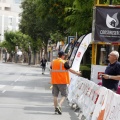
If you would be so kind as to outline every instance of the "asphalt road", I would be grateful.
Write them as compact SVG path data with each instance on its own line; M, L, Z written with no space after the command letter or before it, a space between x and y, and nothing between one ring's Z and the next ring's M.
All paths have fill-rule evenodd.
M63 113L62 115L55 115L54 112L53 99L51 93L50 85L49 83L50 79L49 70L47 69L44 76L41 73L41 69L40 67L17 64L5 63L0 63L0 120L78 120L77 116L76 115L73 110L69 107L67 99L65 102L62 109Z

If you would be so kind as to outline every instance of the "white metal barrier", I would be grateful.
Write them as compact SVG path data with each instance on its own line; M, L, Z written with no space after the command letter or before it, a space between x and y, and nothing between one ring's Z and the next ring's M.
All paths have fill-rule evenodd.
M78 77L77 80L72 80L71 84L68 87L68 99L70 103L73 103L77 105L80 109L81 115L79 116L80 120L83 115L86 120L120 120L120 95L117 94L112 91L105 88L96 84L93 82L81 77Z

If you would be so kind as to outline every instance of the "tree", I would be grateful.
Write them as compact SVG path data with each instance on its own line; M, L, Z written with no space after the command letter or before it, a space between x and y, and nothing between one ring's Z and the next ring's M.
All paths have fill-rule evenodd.
M16 53L16 46L18 46L18 50L19 49L24 52L27 52L28 54L29 50L28 49L30 45L32 47L30 43L31 43L31 38L29 36L22 33L18 31L15 32L11 31L6 31L5 34L5 39L1 44L1 46L6 49L7 49L7 52L11 55L13 56L14 53Z
M22 20L21 18L20 28L21 32L25 33L23 34L27 34L32 38L33 50L35 55L38 50L38 43L40 39L42 44L42 45L45 49L45 53L47 53L47 47L48 41L50 37L50 35L55 33L59 30L62 35L64 33L64 29L60 23L63 23L63 21L60 22L61 17L61 13L64 11L64 7L62 6L62 2L59 0L56 1L52 0L24 0L22 3L21 7L23 10L23 12L21 14ZM35 62L35 58L34 56L34 60Z
M45 19L45 23L46 22L48 26L46 26L48 30L46 31L53 32L51 33L58 31L59 29L59 33L60 31L63 35L65 30L64 22L65 12L64 10L65 6L65 4L60 0L48 0L50 1L46 0L39 0L37 1L38 3L36 4L40 4L39 5L37 10L39 15L42 19L44 21Z
M65 21L69 23L69 29L68 29L71 34L75 34L77 32L79 36L83 34L84 34L88 33L92 31L92 19L93 9L94 1L92 0L80 0L82 1L78 0L70 1L66 0L62 0L68 4L68 6L66 6L65 11L69 14L65 19Z
M31 42L31 38L29 36L22 33L18 31L15 32L11 31L6 31L5 34L5 41L3 41L2 46L6 47L9 52L14 51L15 51L15 46L19 46L20 49L24 49L24 51L26 51L27 53L29 44Z
M57 43L59 41L64 41L65 38L64 37L59 31L54 32L56 33L52 33L50 34L50 38L51 42L50 40L51 44Z
M38 38L37 40L38 33L37 26L36 27L37 20L36 9L36 5L34 1L32 0L25 0L24 2L23 0L21 7L23 10L23 12L19 15L23 18L21 18L20 26L19 26L22 33L29 35L31 38L32 49L34 54L34 63L35 65L35 61L37 49L38 48L36 43L37 43Z
M120 4L120 0L100 0L100 4L111 4L115 5Z
M41 11L38 10L38 9L40 5L37 0L36 1L32 0L26 0L22 2L22 6L20 7L24 10L23 11L21 14L22 20L21 18L20 28L21 32L22 32L28 35L32 38L32 42L31 42L33 46L32 49L34 53L34 63L35 65L36 52L39 51L39 46L40 44L37 43L41 43L41 47L42 46L44 46L46 51L47 51L47 48L48 40L50 37L49 31L50 32L52 27L49 25L51 24L49 19L42 19L41 15L42 17Z

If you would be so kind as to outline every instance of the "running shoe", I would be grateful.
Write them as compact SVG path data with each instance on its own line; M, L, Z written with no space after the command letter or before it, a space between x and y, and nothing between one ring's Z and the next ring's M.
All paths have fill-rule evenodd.
M56 109L57 109L58 114L62 114L61 107L58 106Z
M55 108L55 114L59 113L58 112L57 108Z

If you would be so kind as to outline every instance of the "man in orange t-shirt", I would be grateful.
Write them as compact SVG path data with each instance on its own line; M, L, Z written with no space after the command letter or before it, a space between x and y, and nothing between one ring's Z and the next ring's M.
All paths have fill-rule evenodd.
M50 69L51 67L51 83L53 86L52 91L53 97L54 95L54 100L55 114L62 114L61 107L63 102L64 102L66 95L67 97L67 91L66 93L67 88L67 84L70 84L69 71L72 72L72 73L80 76L82 74L79 72L77 72L71 69L68 63L69 62L67 62L63 59L65 59L65 53L62 51L61 50L58 54L58 58L52 61L51 64ZM61 97L60 101L58 105L58 95L60 91L61 93L62 99Z

